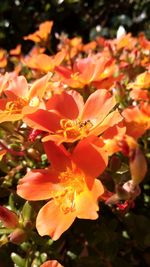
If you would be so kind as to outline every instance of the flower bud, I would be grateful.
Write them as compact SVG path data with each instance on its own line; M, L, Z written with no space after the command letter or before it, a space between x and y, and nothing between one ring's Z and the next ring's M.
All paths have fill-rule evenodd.
M31 205L28 201L26 201L23 207L22 212L23 219L26 221L28 221L33 217L31 216L35 213L34 212Z
M124 184L122 188L128 193L130 199L134 199L138 196L140 195L141 191L139 186L132 181L134 180L130 180L128 181Z
M1 161L3 157L6 153L7 151L5 149L1 149L3 150L0 150L0 161Z
M121 161L119 157L115 155L113 155L110 160L109 165L109 166L111 170L111 171L116 172L121 166Z
M131 174L132 180L135 185L138 185L144 178L147 171L147 165L146 160L141 150L137 147L133 152L130 158L130 162L129 163Z
M16 228L19 224L18 218L16 214L8 209L2 206L0 206L0 219L5 227L8 228Z
M34 160L39 161L41 160L41 157L39 152L33 148L29 148L27 151L28 155Z
M25 265L25 259L24 259L17 254L13 252L11 254L11 258L14 263L15 263L15 267L16 265L20 267L24 267Z
M11 242L15 244L19 244L23 243L26 239L26 235L27 236L25 231L22 229L18 228L14 230L9 236L10 243Z

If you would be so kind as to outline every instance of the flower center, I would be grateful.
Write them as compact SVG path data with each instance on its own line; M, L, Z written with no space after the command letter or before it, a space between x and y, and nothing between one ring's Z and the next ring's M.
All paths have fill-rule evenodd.
M62 119L60 122L61 127L62 129L58 131L59 134L63 134L65 138L69 139L73 139L75 138L87 136L90 130L93 125L91 121L89 120L85 121L75 120Z
M67 170L67 171L61 173L59 177L60 181L60 190L57 191L57 193L55 193L54 198L56 205L58 205L63 213L66 214L69 212L74 212L76 209L76 199L79 194L83 192L85 185L84 176L82 172L81 171L77 171L73 172L72 170L68 169Z
M16 114L21 113L22 109L27 103L24 99L18 98L17 99L13 101L9 101L6 105L6 111L10 114Z
M74 80L78 80L79 76L79 72L76 72L71 74L71 78Z

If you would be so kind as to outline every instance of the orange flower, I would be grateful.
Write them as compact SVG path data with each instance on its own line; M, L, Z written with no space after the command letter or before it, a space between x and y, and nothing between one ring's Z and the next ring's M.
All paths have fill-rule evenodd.
M130 89L135 89L133 88L138 89L148 89L150 86L150 72L145 71L145 72L142 73L137 76L135 82L129 83L127 88Z
M41 71L47 73L49 71L51 71L62 62L65 56L65 52L64 51L60 51L62 52L59 52L53 56L49 56L45 54L37 54L29 56L28 57L24 59L24 62L29 68Z
M17 190L18 195L28 200L42 200L50 199L50 201L39 211L36 222L36 226L38 231L41 236L46 235L50 235L55 241L59 238L61 234L69 228L76 218L89 219L96 220L98 216L97 212L99 209L97 201L100 195L103 194L103 186L99 180L95 179L105 168L107 164L107 156L103 149L103 143L96 137L92 137L89 139L85 139L79 143L71 154L65 150L64 146L58 146L53 142L51 141L44 143L45 147L45 151L51 164L51 167L44 170L33 170L27 173L25 177L20 180ZM85 156L90 155L90 158Z
M131 50L135 47L137 43L137 39L133 37L132 37L130 33L129 33L125 35L124 35L120 38L115 40L114 43L116 43L116 46L117 50L124 49Z
M58 261L54 260L49 260L47 261L40 266L41 267L63 267Z
M132 89L132 91L130 93L131 98L135 99L136 100L150 100L149 94L148 90L150 86L150 72L146 71L143 73L139 74L136 78L135 82L133 82L129 83L127 87L128 89Z
M92 41L88 43L83 45L83 46L82 50L87 53L88 53L96 49L97 44L96 41Z
M47 131L51 134L43 138L43 141L50 140L56 141L57 143L68 142L73 142L80 139L93 134L98 135L102 134L105 130L122 120L122 118L118 111L112 111L112 110L116 104L115 100L107 90L98 90L89 96L89 97L85 104L84 104L82 96L78 92L74 91L63 92L63 94L55 95L47 101L46 108L50 111L44 110L40 110L34 113L27 116L26 119L27 123L34 128L36 128ZM45 115L47 119L42 120Z
M24 37L24 40L30 40L36 42L34 43L39 43L45 41L43 42L47 41L48 37L51 32L53 24L53 21L46 21L42 23L41 23L39 27L39 30L38 30L32 34L28 34L30 35Z
M146 103L141 102L139 106L131 107L125 109L122 113L122 114L125 119L125 123L127 130L127 134L137 139L138 138L144 134L144 132L150 128L150 104L145 102Z
M49 74L48 74L44 76L40 79L36 80L32 85L28 85L28 84L24 76L15 76L10 79L9 77L10 77L7 73L3 76L3 80L1 76L1 81L0 81L2 85L2 93L5 96L0 99L0 122L9 121L14 121L22 119L25 115L34 112L39 108L37 107L43 107L44 105L42 102L42 98L46 89L48 80L49 78Z
M150 41L145 37L144 33L141 32L139 35L138 40L142 48L149 51L150 49Z
M90 84L93 82L98 82L102 81L106 79L112 78L117 70L117 67L114 59L107 58L101 55L95 56L90 56L86 58L79 59L75 62L73 66L73 70L70 69L66 67L60 66L59 66L55 68L56 72L58 72L62 79L62 81L72 88L82 88L86 85ZM113 84L112 82L111 85Z
M61 51L65 51L66 56L65 59L69 61L71 59L72 59L81 51L82 47L82 38L80 37L75 37L71 39L67 38L67 36L66 35L62 33L58 38L60 39L60 44L59 42L58 49Z

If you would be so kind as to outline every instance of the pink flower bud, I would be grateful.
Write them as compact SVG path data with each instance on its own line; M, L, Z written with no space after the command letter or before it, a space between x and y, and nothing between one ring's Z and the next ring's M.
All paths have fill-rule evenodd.
M0 206L0 219L5 227L8 228L16 228L19 224L18 218L16 214L8 209L2 206Z
M121 166L121 161L119 157L115 155L113 155L110 160L109 165L111 171L116 172Z
M130 158L130 163L129 163L131 174L132 180L135 185L138 185L144 178L147 171L147 165L146 160L142 152L139 148L136 148L133 152Z
M20 244L26 240L26 236L27 236L24 230L19 228L18 228L14 230L9 236L10 243L11 242L15 244Z

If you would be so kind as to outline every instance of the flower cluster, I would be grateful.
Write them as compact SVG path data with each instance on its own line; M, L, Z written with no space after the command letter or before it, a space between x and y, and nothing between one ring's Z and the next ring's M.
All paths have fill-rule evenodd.
M101 37L87 44L83 43L82 38L78 37L71 39L64 35L56 35L59 40L56 53L52 53L51 49L50 38L53 22L48 20L40 25L36 32L25 37L24 40L35 43L29 53L24 55L20 45L8 52L2 49L0 51L0 126L3 134L0 143L1 150L0 155L1 159L4 163L15 162L7 170L9 179L4 180L4 186L9 181L14 187L13 178L18 172L19 167L19 177L15 178L16 193L22 198L29 201L43 201L44 206L38 209L35 226L40 236L49 235L53 240L57 240L72 224L76 218L95 220L99 215L99 201L104 201L109 205L114 205L122 210L132 207L135 199L140 193L139 185L142 181L147 171L147 165L140 140L144 140L145 147L148 141L148 132L150 128L150 43L142 33L136 38L129 34L124 33L113 40L107 40ZM29 224L20 217L21 224L16 214L1 206L0 217L6 228L13 228L10 239L17 243L22 242ZM113 173L121 169L125 160L129 174L120 181L112 191L107 187L107 169ZM56 262L48 261L41 266L61 266ZM14 236L15 228L23 234L20 239ZM12 69L8 68L11 62ZM35 227L32 223L31 230ZM18 167L16 157L19 163Z

